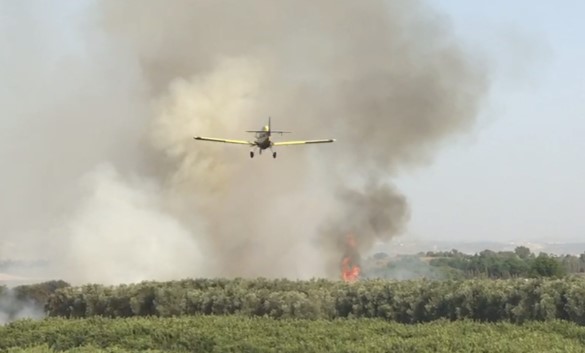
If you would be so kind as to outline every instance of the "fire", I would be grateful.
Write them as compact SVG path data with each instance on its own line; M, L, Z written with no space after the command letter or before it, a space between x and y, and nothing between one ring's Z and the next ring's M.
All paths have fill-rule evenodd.
M350 258L348 257L344 257L342 261L342 278L344 282L350 283L354 282L358 280L361 269L358 265L353 265Z
M342 260L341 265L341 274L342 280L348 283L352 283L358 280L360 275L361 269L358 263L359 256L356 247L356 243L355 239L353 235L349 235L346 239L345 248L345 254Z

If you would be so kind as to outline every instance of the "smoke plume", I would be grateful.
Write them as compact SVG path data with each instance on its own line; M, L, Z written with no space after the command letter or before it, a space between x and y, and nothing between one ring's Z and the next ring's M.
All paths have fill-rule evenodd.
M454 38L447 21L422 2L409 0L356 2L348 0L297 1L185 1L128 0L78 4L75 36L58 29L60 20L35 22L43 11L18 3L0 5L20 20L2 41L15 50L0 66L10 90L0 93L3 126L11 137L0 141L10 167L0 183L4 196L0 210L10 217L0 225L6 245L0 256L47 257L55 264L52 275L74 282L100 281L106 283L191 276L283 276L301 278L318 276L339 277L340 243L352 232L360 251L366 251L375 241L386 241L404 230L409 214L406 198L395 189L390 180L402 168L426 164L441 141L472 126L487 87L486 73ZM268 154L249 160L246 147L193 141L193 135L246 139L245 130L254 130L265 124L269 114L275 129L294 130L293 139L336 138L337 142L330 145L281 147L275 161ZM71 36L69 45L61 44L64 35Z
M0 286L0 326L21 319L39 319L45 316L42 306L30 300L23 299L19 299L12 289Z

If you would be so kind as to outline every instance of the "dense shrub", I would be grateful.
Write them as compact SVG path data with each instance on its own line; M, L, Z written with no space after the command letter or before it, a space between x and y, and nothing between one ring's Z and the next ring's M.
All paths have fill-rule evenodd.
M577 278L559 279L474 280L452 281L392 281L370 280L349 284L323 280L299 281L258 279L254 280L199 279L168 282L145 282L137 284L117 286L88 285L80 287L66 287L56 291L49 299L46 308L49 315L76 318L99 316L113 317L152 316L168 317L186 315L223 315L266 316L274 318L333 319L338 318L381 318L402 323L418 323L441 319L454 320L469 319L488 322L507 321L516 323L562 319L585 325L585 280Z

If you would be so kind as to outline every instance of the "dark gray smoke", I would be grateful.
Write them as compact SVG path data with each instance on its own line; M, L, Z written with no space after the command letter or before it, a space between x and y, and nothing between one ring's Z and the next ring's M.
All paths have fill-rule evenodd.
M441 141L472 126L487 86L485 74L449 31L448 22L420 1L381 1L356 2L348 0L300 1L173 1L138 0L132 1L100 1L81 12L80 42L84 43L84 55L67 59L72 63L50 78L59 78L59 86L43 92L52 97L63 96L59 109L49 105L30 113L44 122L43 129L63 146L52 165L58 168L48 186L39 176L25 183L16 181L18 187L45 185L38 193L52 211L59 204L60 211L48 218L55 235L48 246L44 240L43 254L55 260L57 273L66 280L112 282L183 276L338 276L339 242L352 231L361 250L365 250L377 240L387 240L403 231L409 214L405 198L391 187L390 179L401 168L426 163ZM282 147L276 160L265 156L250 161L244 147L196 142L192 135L247 138L242 131L262 126L271 114L274 128L294 130L293 139L338 138L333 145ZM47 233L33 227L46 208L33 207L34 196L18 192L13 199L23 204L23 212L8 229L11 239L29 232L29 252L39 256L38 240ZM11 159L46 164L50 148L40 156L15 153ZM59 198L54 185L64 185L76 191ZM73 134L90 135L90 144L68 137ZM30 37L32 49L41 44ZM32 119L28 127L39 127ZM36 31L23 25L22 31Z
M325 224L320 233L322 243L320 245L327 249L336 249L335 252L327 252L328 273L334 274L339 268L340 256L349 256L354 264L359 264L360 254L370 249L376 241L387 242L394 236L402 232L409 215L405 197L401 195L390 185L380 185L375 181L371 181L362 189L340 189L337 193L337 211L334 218ZM352 238L351 244L348 244L348 237Z

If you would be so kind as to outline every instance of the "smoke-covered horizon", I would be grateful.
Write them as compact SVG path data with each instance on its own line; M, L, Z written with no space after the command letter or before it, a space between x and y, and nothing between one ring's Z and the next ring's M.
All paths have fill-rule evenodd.
M206 276L253 276L298 278L339 277L340 243L352 231L361 252L377 241L387 241L405 230L409 215L407 199L390 181L400 169L424 165L432 159L434 149L443 141L472 127L488 85L488 73L450 32L448 22L421 1L290 1L176 1L171 3L155 1L93 2L76 12L76 23L64 28L57 15L28 8L23 4L0 4L0 8L15 20L2 39L10 54L0 58L5 85L0 94L3 136L1 150L9 165L0 182L4 197L0 209L6 216L0 227L2 236L1 257L47 258L53 265L45 274L76 283L91 282L113 283ZM262 127L270 114L274 129L293 130L292 139L337 138L331 145L281 147L276 160L265 154L251 160L245 147L194 141L192 135L251 139L243 131ZM62 40L64 35L74 37L65 45Z

